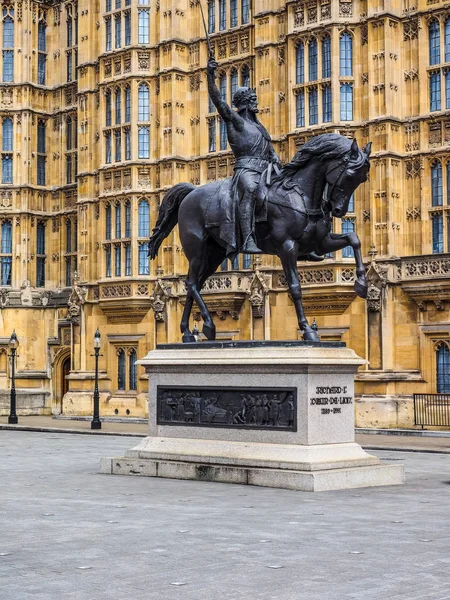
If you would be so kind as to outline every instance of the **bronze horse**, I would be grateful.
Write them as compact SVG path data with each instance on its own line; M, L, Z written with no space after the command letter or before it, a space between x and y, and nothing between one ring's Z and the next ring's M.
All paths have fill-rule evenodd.
M258 246L265 254L276 255L280 258L295 307L299 326L302 331L304 340L319 341L316 331L309 325L304 313L301 289L297 267L297 261L311 252L321 255L351 246L354 250L357 278L354 285L355 293L364 299L367 295L367 282L362 258L360 241L356 233L336 234L331 232L332 217L343 218L347 211L350 198L355 189L367 179L369 169L370 143L362 150L358 148L357 142L336 134L324 134L313 138L300 148L293 158L272 181L267 191L267 221L256 223L256 237ZM226 257L226 244L219 238L219 227L206 228L206 215L210 202L218 202L218 193L221 182L213 182L196 188L190 183L179 183L167 192L162 201L157 222L149 242L149 256L154 259L162 242L178 222L181 243L190 265L186 281L187 296L180 326L184 342L192 342L194 338L189 329L189 320L194 300L198 305L204 322L203 331L208 340L214 340L216 332L214 323L200 292L207 278L213 274Z

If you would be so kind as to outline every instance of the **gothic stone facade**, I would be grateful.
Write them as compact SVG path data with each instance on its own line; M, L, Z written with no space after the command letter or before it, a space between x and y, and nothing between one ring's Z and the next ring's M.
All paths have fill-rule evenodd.
M145 243L165 190L181 180L199 184L232 175L233 161L221 124L208 101L205 66L208 57L198 0L116 0L49 2L2 0L0 110L2 128L0 202L1 237L0 342L0 411L7 413L10 368L6 344L14 327L20 340L17 381L19 413L91 414L93 384L93 335L98 326L103 337L100 364L101 414L145 416L147 377L133 362L159 343L179 340L178 325L186 293L183 281L187 266L176 230L166 241L157 262L148 265ZM370 281L369 301L356 298L352 288L355 275L353 259L345 250L327 258L321 264L300 264L308 317L316 319L323 340L343 340L369 362L356 376L358 426L411 426L413 392L447 391L446 373L435 374L437 356L448 373L450 286L448 176L450 133L450 87L449 8L439 0L211 0L205 10L217 61L221 93L229 100L235 86L249 82L258 92L261 119L270 131L282 160L287 161L310 136L335 131L363 143L374 142L370 180L357 191L348 218L334 221L335 231L356 229L360 235ZM238 264L226 264L206 285L205 298L215 315L220 339L298 339L295 314L278 260L271 257L240 257Z

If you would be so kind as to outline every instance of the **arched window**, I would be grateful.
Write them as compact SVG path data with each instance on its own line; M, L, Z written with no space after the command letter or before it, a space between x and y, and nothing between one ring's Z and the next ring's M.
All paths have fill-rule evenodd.
M440 26L438 20L433 20L429 25L429 64L431 65L440 64Z
M138 207L138 237L148 237L150 233L150 218L149 203L145 200L140 200Z
M3 20L3 73L2 82L13 82L14 78L14 21L11 16L7 15ZM5 7L3 14L5 16L6 9Z
M129 351L129 390L137 390L137 364L136 366L137 354L134 348Z
M228 0L219 0L219 30L221 31L226 29L226 1Z
M12 259L12 225L11 221L3 221L1 228L1 285L11 286Z
M450 351L448 347L445 343L441 343L436 348L436 383L437 393L443 393L447 394L450 393Z
M234 93L235 93L238 87L238 73L236 69L231 70L230 78L230 82L231 100L233 100Z
M108 89L105 95L105 118L106 126L111 126L112 122L111 100L111 93Z
M352 76L352 37L347 31L340 36L340 76Z
M241 14L242 24L246 24L249 22L250 4L250 0L242 0L241 3Z
M128 85L125 89L125 122L128 123L131 121L131 89Z
M11 118L8 117L3 120L2 129L2 151L7 152L12 152L13 148L13 123Z
M121 205L120 203L116 205L115 210L115 238L120 240L121 236Z
M131 15L130 11L128 11L124 13L124 20L125 38L124 45L127 46L131 45Z
M208 3L208 33L214 33L215 31L215 0L209 0Z
M149 38L151 33L149 32L150 26L150 16L149 9L143 9L138 11L138 44L149 44L150 42Z
M106 227L105 236L106 240L110 240L112 235L112 212L111 205L107 203L105 211L105 219Z
M241 74L241 83L243 87L250 87L250 73L249 68L246 64L242 69Z
M347 234L355 231L355 218L343 218L342 221L342 234ZM350 246L346 246L342 251L342 258L354 258L354 249Z
M120 48L121 46L121 13L117 13L119 14L115 14L115 48Z
M443 200L442 172L442 167L440 162L435 162L431 168L431 179L432 187L431 185L432 206L442 206Z
M118 89L115 94L115 122L117 125L121 124L121 91L122 90Z
M340 121L349 121L353 120L353 87L350 83L341 84L340 91Z
M149 88L147 84L143 83L139 85L138 92L138 121L149 121Z
M309 43L309 81L314 81L318 79L318 61L317 40L313 37Z
M450 60L450 18L447 18L444 25L444 35L445 57L445 62L449 62Z
M73 20L71 15L68 15L66 23L67 39L67 47L71 47L73 44Z
M441 74L439 69L438 71L431 73L429 77L430 81L430 86L429 90L430 94L430 111L437 111L441 110Z
M324 123L332 121L332 94L331 85L324 85L322 89L322 119Z
M124 349L119 349L118 353L118 390L126 390L126 357Z
M251 255L249 254L243 254L243 269L250 269L251 267Z
M304 83L304 77L305 73L304 68L304 45L301 41L296 48L296 84Z
M322 43L322 78L331 78L331 40L328 35L323 38Z
M44 21L40 21L38 25L38 50L44 52L46 52L46 24Z
M130 239L131 235L131 204L128 200L125 205L125 237Z
M236 27L238 24L238 9L237 0L230 0L230 27Z
M221 99L226 102L227 100L227 79L225 74L222 74L219 79L219 90Z

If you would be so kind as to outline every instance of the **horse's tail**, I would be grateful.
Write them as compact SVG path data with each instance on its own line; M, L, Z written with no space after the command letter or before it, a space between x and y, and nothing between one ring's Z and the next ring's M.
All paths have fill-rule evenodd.
M180 183L171 188L165 195L160 206L158 218L149 241L148 250L148 254L151 259L155 259L159 249L163 241L170 233L178 222L178 210L181 203L188 194L195 189L195 186L189 183Z

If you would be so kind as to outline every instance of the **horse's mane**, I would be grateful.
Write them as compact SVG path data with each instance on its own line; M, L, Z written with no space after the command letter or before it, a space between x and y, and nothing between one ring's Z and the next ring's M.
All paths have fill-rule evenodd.
M312 158L317 157L320 161L325 162L344 157L350 150L353 141L341 135L329 133L313 137L309 140L297 151L292 160L281 169L280 173L275 179L282 180L290 178L298 169L306 165ZM359 149L358 159L352 162L356 163L355 168L362 166L368 159L367 155Z

